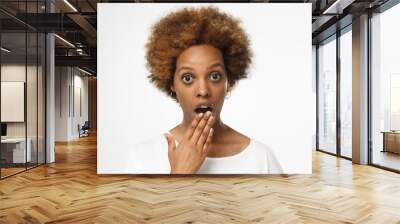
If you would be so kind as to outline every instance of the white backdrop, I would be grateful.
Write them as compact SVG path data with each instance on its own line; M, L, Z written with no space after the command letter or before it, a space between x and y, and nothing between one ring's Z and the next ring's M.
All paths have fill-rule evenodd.
M312 173L312 99L311 40L311 4L268 4L260 3L246 4L222 3L212 5L242 21L242 25L249 35L254 56L249 79L239 81L230 98L225 101L221 116L224 122L240 132L264 143L273 149L285 173ZM186 6L203 6L211 4L120 4L98 4L98 141L97 168L99 174L124 173L125 156L130 150L134 150L133 145L175 127L182 120L182 114L178 104L155 88L147 79L148 72L145 66L145 44L149 35L151 25L170 12Z

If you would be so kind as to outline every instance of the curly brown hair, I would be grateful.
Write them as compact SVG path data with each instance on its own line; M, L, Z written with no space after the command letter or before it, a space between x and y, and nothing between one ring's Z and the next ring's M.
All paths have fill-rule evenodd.
M152 28L150 37L146 46L147 50L146 56L148 69L151 73L148 77L155 86L176 100L176 94L169 88L172 84L176 67L176 61L181 52L194 45L207 44L214 46L221 51L228 77L228 88L232 88L240 79L247 77L247 71L251 61L252 54L249 47L250 42L245 32L240 26L240 21L225 13L220 12L216 7L203 7L201 8L184 8L178 11L170 13L155 24Z

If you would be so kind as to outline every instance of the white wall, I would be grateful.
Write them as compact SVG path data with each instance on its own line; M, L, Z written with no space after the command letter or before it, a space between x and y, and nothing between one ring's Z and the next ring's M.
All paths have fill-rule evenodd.
M69 101L69 94L68 96L69 91L70 77L69 72L68 74L69 68L67 67L56 67L55 70L55 141L68 141L68 133Z
M78 124L83 125L84 122L88 120L88 78L81 72L75 68L69 67L56 67L55 96L55 121L56 125L55 130L55 141L67 141L79 138L78 128ZM81 105L81 114L77 105Z
M75 69L74 72L75 73L74 78L74 103L72 125L71 135L75 138L79 136L78 130L77 128L78 124L83 125L85 121L88 121L88 78L86 75L85 77L81 76L81 72ZM78 93L79 89L81 93ZM78 97L79 95L80 94L80 98ZM81 101L80 103L77 101ZM80 108L81 112L79 110Z

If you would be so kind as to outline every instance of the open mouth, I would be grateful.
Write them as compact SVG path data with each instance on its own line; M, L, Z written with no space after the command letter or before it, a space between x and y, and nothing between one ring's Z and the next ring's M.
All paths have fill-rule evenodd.
M200 113L206 113L208 111L212 112L213 109L210 107L206 106L203 106L199 107L195 109L195 113L199 114Z

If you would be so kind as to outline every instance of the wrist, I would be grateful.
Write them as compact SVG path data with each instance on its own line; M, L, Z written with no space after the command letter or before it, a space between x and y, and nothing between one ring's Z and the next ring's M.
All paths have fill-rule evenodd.
M190 170L182 168L172 168L170 174L195 174L196 172L196 170Z

